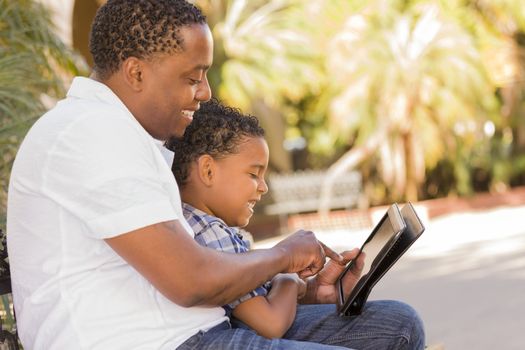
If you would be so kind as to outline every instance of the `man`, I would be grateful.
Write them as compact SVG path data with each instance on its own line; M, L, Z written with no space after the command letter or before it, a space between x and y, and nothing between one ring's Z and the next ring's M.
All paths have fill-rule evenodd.
M90 47L94 60L93 76L74 80L66 98L36 122L21 145L12 171L8 203L8 241L14 299L20 338L27 349L184 349L196 342L198 348L259 349L272 346L273 341L258 336L249 330L231 329L221 306L237 298L281 272L297 272L304 278L320 272L309 280L305 302L333 303L335 299L334 280L343 267L332 260L324 267L325 254L340 262L344 259L320 243L311 232L300 231L270 249L254 251L246 254L224 254L198 245L192 238L191 229L183 218L178 188L163 154L162 142L172 136L181 136L201 103L211 97L206 74L212 62L213 42L206 20L197 8L183 0L109 0L97 13L91 30ZM287 338L347 346L398 344L409 348L422 343L420 321L409 306L392 304L372 304L362 317L349 321L337 318L331 305L313 305L298 316ZM289 348L298 342L281 339L278 348ZM343 253L345 262L356 256L353 251ZM318 344L302 344L303 348L321 348ZM356 337L366 340L352 343L349 339ZM375 326L365 327L371 321Z

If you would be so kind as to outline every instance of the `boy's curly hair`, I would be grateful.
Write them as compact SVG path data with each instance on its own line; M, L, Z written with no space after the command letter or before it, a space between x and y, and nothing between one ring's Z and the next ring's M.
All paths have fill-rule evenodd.
M201 104L201 108L194 114L194 118L192 122L186 129L182 138L172 138L167 142L166 147L175 153L172 167L172 171L180 188L184 187L189 176L190 168L191 164L201 156L206 154L218 159L238 152L238 147L245 137L264 137L264 129L260 126L257 118L250 115L245 115L238 109L222 105L217 99L212 99L205 103Z
M184 0L108 0L103 6L99 8L92 24L89 43L89 48L94 60L94 71L103 79L107 78L117 71L123 61L130 57L136 57L140 59L147 59L159 53L171 54L183 50L183 43L179 32L181 27L197 24L206 24L206 18L198 8Z

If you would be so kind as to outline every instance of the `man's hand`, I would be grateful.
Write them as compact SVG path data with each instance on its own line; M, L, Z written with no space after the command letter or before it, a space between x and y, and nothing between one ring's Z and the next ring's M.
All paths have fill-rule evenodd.
M314 275L322 269L325 265L325 256L338 262L343 263L343 257L317 240L313 232L309 231L299 230L293 234L277 244L274 248L283 250L289 260L288 269L284 272L297 273L302 279Z
M345 268L346 264L357 256L359 252L358 248L349 251L345 251L341 254L344 260L340 262L330 260L318 274L312 277L307 280L307 291L305 297L298 302L303 304L309 304L318 303L322 304L327 303L337 303L337 292L335 286L336 280ZM344 289L348 291L352 290L357 282L362 272L364 265L364 254L361 254L351 270L346 276L344 280Z

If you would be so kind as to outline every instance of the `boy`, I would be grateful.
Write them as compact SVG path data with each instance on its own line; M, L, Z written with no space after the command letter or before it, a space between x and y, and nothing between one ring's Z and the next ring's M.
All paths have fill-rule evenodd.
M202 105L193 122L186 130L183 139L172 139L168 146L175 154L172 169L181 191L184 216L195 232L195 240L204 246L231 253L242 253L249 250L249 243L244 240L238 229L247 225L253 213L253 207L268 190L264 177L268 164L269 153L267 144L264 138L264 130L259 126L257 118L241 114L239 110L224 106L214 99ZM288 329L295 318L297 299L302 297L306 289L305 283L295 274L279 274L272 279L271 288L266 284L224 307L229 314L249 326L260 335L269 338L280 338Z

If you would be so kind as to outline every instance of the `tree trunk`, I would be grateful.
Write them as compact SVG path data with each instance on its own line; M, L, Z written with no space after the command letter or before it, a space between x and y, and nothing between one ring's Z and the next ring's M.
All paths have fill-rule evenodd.
M406 184L405 197L407 201L414 202L418 201L418 183L416 173L416 168L414 151L413 147L412 136L410 132L408 132L403 135L403 143L405 152L406 174Z
M336 178L348 170L356 167L360 163L374 153L379 146L381 142L385 140L387 133L387 128L382 128L377 133L373 134L363 146L353 148L336 161L333 165L331 165L327 171L327 174L322 185L318 213L325 216L330 210L331 191Z

